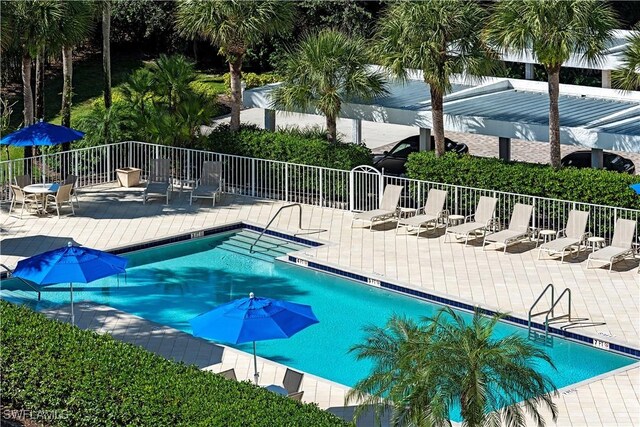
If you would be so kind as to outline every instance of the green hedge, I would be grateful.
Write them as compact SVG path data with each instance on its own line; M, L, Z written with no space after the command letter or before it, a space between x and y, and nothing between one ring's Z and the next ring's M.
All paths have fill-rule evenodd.
M2 402L16 409L24 408L33 411L45 411L64 415L49 423L56 426L282 426L339 426L347 424L314 405L299 403L257 387L249 383L226 380L217 375L163 359L139 347L117 341L107 335L100 335L49 319L24 307L0 301L0 327L2 342L0 349L0 372L2 380Z
M208 137L202 148L211 151L229 154L301 164L348 170L363 164L371 165L372 157L371 150L362 144L341 143L331 144L324 139L320 138L317 131L312 130L307 133L293 130L273 132L262 130L254 126L243 126L239 132L231 133L227 125L217 126Z
M431 152L423 152L410 155L407 165L407 173L410 178L487 189L544 197L634 209L640 209L640 197L628 186L640 181L638 176L590 168L580 169L571 167L555 170L545 165L517 162L505 162L500 159L476 157L467 155L461 156L449 153L439 159Z

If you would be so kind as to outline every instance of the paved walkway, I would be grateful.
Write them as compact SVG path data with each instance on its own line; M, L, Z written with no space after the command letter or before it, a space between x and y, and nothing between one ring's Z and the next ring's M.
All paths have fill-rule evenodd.
M536 253L530 245L522 245L505 254L495 251L484 251L472 244L444 243L439 234L420 238L402 233L396 236L393 226L379 226L372 232L363 228L350 228L352 213L344 211L308 206L303 206L303 223L305 227L327 230L311 236L331 243L327 246L305 250L306 257L367 274L376 274L414 286L506 311L525 318L528 308L545 285L550 282L574 290L574 314L606 325L580 328L577 332L590 333L640 346L640 287L636 261L623 262L610 274L604 269L585 270L584 257L564 263L554 259L535 261ZM0 262L13 266L22 258L64 245L69 239L100 250L242 220L264 225L283 203L227 195L212 209L208 203L189 205L186 195L175 194L169 206L157 201L142 205L140 188L128 189L105 186L82 190L77 216L40 218L26 215L22 220L2 212L2 234ZM640 368L636 367L575 388L556 399L560 410L559 426L613 425L624 426L640 425ZM335 404L342 392L318 388L314 396L311 385L308 393L305 387L305 400L312 399L325 407ZM274 227L290 233L297 233L297 219L289 209L274 223ZM250 372L250 362L239 360L215 367L220 370L236 365L241 378ZM273 378L276 383L280 371L277 365L270 374L266 366L264 380Z

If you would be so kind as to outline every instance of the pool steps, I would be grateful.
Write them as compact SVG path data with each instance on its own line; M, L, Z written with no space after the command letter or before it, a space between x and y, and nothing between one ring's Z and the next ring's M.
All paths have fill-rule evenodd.
M272 261L276 258L301 249L306 247L295 243L283 241L279 239L270 237L264 234L256 244L257 233L245 230L230 236L216 247L267 261ZM254 245L252 251L249 249Z

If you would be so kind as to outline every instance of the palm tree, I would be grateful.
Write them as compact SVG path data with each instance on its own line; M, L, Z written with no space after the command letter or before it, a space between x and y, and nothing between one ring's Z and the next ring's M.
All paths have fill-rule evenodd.
M33 91L31 83L31 76L32 60L46 43L48 36L52 34L52 26L57 22L61 15L60 1L55 0L19 0L11 3L11 7L3 8L3 26L12 30L7 34L3 33L3 40L6 36L5 46L13 46L22 53L22 64L21 68L23 87L23 126L34 124L34 104ZM24 158L32 157L32 146L24 147ZM29 169L30 163L25 163Z
M614 87L626 90L640 90L640 22L633 28L636 32L629 37L628 44L623 53L622 67L618 70L613 71L612 76Z
M392 75L402 79L407 78L410 69L422 70L424 82L429 85L432 115L432 125L435 141L436 155L441 157L445 152L443 106L443 96L451 90L451 78L453 74L464 72L469 75L484 75L491 72L494 64L490 59L491 55L482 43L481 34L485 12L475 1L452 0L427 0L419 2L399 2L392 4L380 21L376 36L375 49L380 63L387 68Z
M87 37L91 29L94 15L93 5L90 1L62 0L63 9L62 16L58 26L61 42L63 73L63 85L61 106L62 126L71 127L71 111L72 91L73 61L72 52L73 48ZM69 144L63 144L63 151L69 150Z
M170 111L174 111L181 100L187 94L192 92L190 84L195 78L194 64L182 55L178 55L168 56L163 54L155 61L151 64L150 69L152 73L152 81L153 91L164 100L167 102Z
M476 427L502 425L525 426L524 412L529 414L539 427L546 425L538 406L548 407L555 422L558 411L550 396L556 393L550 378L533 369L544 362L555 368L546 352L523 337L512 335L501 338L493 338L494 330L503 315L496 315L490 318L476 312L468 325L458 313L444 307L432 318L425 318L421 324L394 315L384 328L370 326L366 328L367 337L365 343L352 347L358 360L371 359L374 365L371 375L357 383L347 396L348 400L361 400L356 416L371 405L380 410L384 404L391 406L393 425L435 426L450 425L451 410L459 409L465 425Z
M503 50L523 51L530 48L537 61L545 67L548 77L549 99L549 136L551 165L555 168L561 167L560 132L560 121L558 104L559 92L559 76L562 65L575 53L580 54L587 62L594 63L600 59L617 23L613 12L608 3L597 0L503 0L496 4L485 31L488 42Z
M364 39L356 36L348 36L336 30L324 30L318 33L307 35L293 51L289 51L279 70L283 77L283 83L273 91L273 103L275 107L289 110L298 108L307 109L313 106L326 117L327 137L330 142L337 142L336 120L341 110L342 104L350 98L360 98L369 99L385 93L383 74L368 69L369 58Z
M104 90L103 88L104 104L106 109L110 108L112 103L111 84L111 68L110 47L111 25L111 0L102 0L102 29L103 47L102 51L103 59L103 81Z
M221 54L225 55L229 66L231 81L231 116L230 127L232 131L238 130L240 125L240 112L242 104L241 91L241 77L243 61L248 48L263 40L265 37L286 31L293 25L293 3L277 0L248 1L244 0L214 0L210 1L188 0L183 0L178 3L177 10L177 26L183 36L194 38L199 36L208 40L213 44L219 47Z

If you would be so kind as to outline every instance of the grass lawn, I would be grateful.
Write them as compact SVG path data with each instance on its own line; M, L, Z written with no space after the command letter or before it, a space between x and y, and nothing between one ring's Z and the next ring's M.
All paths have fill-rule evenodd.
M95 101L103 97L102 57L98 55L86 59L80 62L74 63L73 76L74 92L72 102L72 127L75 121L89 114ZM60 73L47 79L45 83L45 121L61 125L61 117L60 112L62 87L63 83L61 70ZM113 97L117 96L119 89L126 81L129 75L138 69L143 68L149 61L131 57L112 57L112 83ZM197 70L197 77L192 86L196 92L212 97L225 92L224 82L221 75L211 74ZM20 91L19 97L11 99L17 103L13 106L13 114L11 118L11 130L15 130L22 122L22 100ZM23 157L23 149L19 147L9 147L11 159ZM6 149L2 148L0 155L0 160L7 160Z

